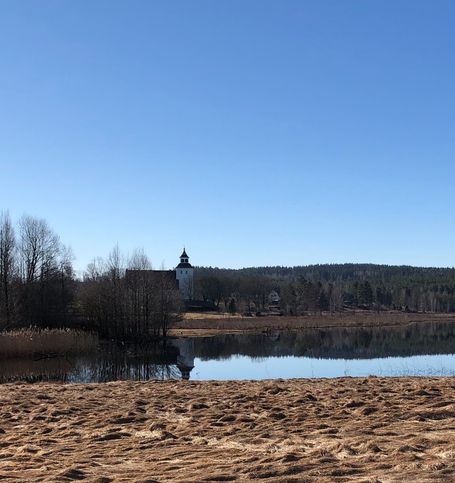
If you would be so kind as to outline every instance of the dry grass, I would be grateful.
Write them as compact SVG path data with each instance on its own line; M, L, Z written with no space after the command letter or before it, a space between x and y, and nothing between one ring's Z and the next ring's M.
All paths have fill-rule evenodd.
M341 379L246 382L122 382L89 385L13 384L0 386L0 477L10 481L67 481L79 479L95 482L125 481L194 482L212 481L335 482L357 481L362 482L384 481L442 482L455 480L455 381L451 378L345 378Z
M39 355L61 355L78 354L96 349L99 340L95 334L80 331L64 329L41 330L33 329L23 329L21 330L4 332L0 333L0 358L27 357L33 357Z
M234 314L219 312L186 312L183 317L184 320L207 320L230 319L242 319L247 317L243 317L238 314Z
M442 321L455 321L455 314L419 314L396 312L387 312L377 313L365 311L350 312L296 317L288 316L249 317L231 316L222 317L221 314L187 314L184 319L177 323L172 330L173 335L198 335L215 334L221 332L238 332L272 330L292 330L308 328L353 327L388 327L404 325L415 322Z

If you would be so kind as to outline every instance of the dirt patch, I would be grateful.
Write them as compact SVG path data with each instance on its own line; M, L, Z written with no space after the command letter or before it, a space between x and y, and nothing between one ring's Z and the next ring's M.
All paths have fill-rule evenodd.
M250 481L254 480L283 481L452 481L455 477L455 380L451 378L370 378L359 379L250 381L232 382L183 382L179 381L123 382L87 385L27 384L9 384L0 386L0 477L12 481L214 481Z

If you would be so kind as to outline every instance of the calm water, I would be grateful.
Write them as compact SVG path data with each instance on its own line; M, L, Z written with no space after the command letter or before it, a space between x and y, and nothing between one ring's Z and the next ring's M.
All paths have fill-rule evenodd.
M74 358L60 358L40 360L29 360L19 359L0 361L0 382L19 380L35 381L46 380L73 382L95 382L131 379L136 380L179 378L189 378L194 380L253 379L313 377L366 376L370 375L387 376L416 375L455 375L455 325L448 323L421 323L402 328L372 329L325 329L271 334L225 335L213 337L172 339L165 343L141 348L108 344L102 344L95 353Z

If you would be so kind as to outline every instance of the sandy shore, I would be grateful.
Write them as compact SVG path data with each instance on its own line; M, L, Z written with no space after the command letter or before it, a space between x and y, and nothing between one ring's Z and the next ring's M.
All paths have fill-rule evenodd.
M246 481L262 479L270 481L363 481L455 481L455 380L451 378L345 379L247 382L122 382L90 385L14 384L0 386L0 478L9 481L59 481L82 480L102 482L115 481Z

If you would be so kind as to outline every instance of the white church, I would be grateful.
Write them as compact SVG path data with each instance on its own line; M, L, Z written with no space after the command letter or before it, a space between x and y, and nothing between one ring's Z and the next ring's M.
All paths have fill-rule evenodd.
M193 300L193 274L194 270L192 266L189 262L189 257L184 249L180 257L180 262L174 270L159 270L127 269L125 275L127 282L133 283L138 281L142 282L147 281L153 286L154 284L159 285L165 283L168 287L179 291L183 300L187 303Z
M176 266L175 271L175 275L178 285L179 290L182 296L183 300L187 301L193 299L193 268L189 261L189 257L186 252L185 247L180 257L180 263Z

